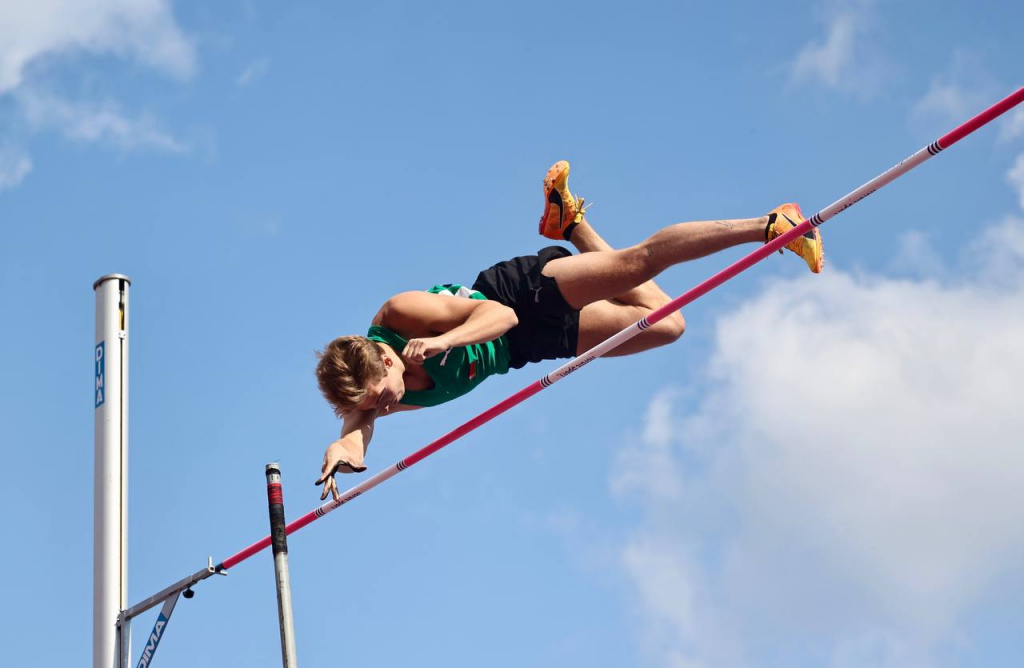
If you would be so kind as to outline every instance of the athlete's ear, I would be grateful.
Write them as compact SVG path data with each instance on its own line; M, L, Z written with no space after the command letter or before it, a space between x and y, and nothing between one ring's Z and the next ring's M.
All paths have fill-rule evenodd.
M385 355L383 355L383 361L386 369L390 368L393 366L393 362L389 356Z

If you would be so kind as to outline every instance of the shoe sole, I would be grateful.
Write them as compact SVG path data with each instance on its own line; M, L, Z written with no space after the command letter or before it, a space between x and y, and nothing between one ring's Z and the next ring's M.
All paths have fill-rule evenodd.
M555 204L559 208L559 228L551 230L551 234L546 233L546 223L549 216L547 207L540 220L538 230L540 235L554 240L563 241L560 224L564 217L564 203L559 190L559 186L565 186L568 178L569 168L567 161L558 161L547 171L544 181L544 194L547 205ZM565 165L564 178L559 182L556 178L563 164ZM549 190L548 183L552 184Z
M815 243L815 247L820 250L820 254L816 259L815 266L808 265L812 273L820 273L824 265L824 249L820 233L816 227L812 227L808 232L803 235L806 238L811 238ZM796 211L797 219L794 223L787 215L786 217L795 227L805 220L799 204L795 203L787 203ZM782 205L781 208L787 205Z
M824 248L820 233L816 227L812 227L810 231L805 236L810 233L810 237L815 243L816 248L820 250L820 254L816 259L815 267L810 267L812 273L820 273L824 265ZM791 203L796 210L800 221L806 220L798 203Z

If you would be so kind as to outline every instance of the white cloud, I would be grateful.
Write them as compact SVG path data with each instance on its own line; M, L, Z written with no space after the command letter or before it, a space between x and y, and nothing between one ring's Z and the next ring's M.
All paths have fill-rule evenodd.
M180 79L190 78L196 67L195 47L175 21L169 0L96 0L86 3L75 0L36 0L32 2L0 2L0 95L13 97L19 126L24 121L30 132L55 131L76 141L109 143L127 150L141 148L180 153L188 147L163 129L160 122L151 114L124 115L115 102L86 100L71 101L51 88L42 88L39 81L54 69L66 70L82 55L110 55L137 62ZM0 157L0 187L15 187L32 170L32 160L23 149L13 153L9 150Z
M614 483L614 490L622 494L636 487L642 488L644 494L660 501L669 502L679 498L680 492L678 481L679 477L672 451L674 425L671 420L672 401L679 392L669 389L659 392L649 405L642 438L647 445L645 455L642 460L633 460L631 452L627 452L620 463L624 475Z
M678 393L654 397L645 434L632 436L613 487L617 493L633 493L648 518L625 539L621 565L646 616L649 647L660 665L830 665L838 667L932 665L955 654L959 620L984 595L1015 597L1022 592L994 591L1024 554L1024 413L1019 408L1024 372L1024 220L1009 218L985 231L957 266L959 281L947 283L850 276L836 271L811 279L782 282L719 320L709 372L699 403L680 401ZM656 469L673 479L654 485L673 494L651 493L644 480Z
M810 41L802 47L792 63L790 71L791 79L796 83L814 83L821 84L830 89L852 94L862 98L869 98L876 94L884 84L887 74L873 28L876 22L872 2L845 2L838 6L827 19L827 31L824 39Z
M1024 154L1018 156L1014 165L1007 174L1007 179L1018 195L1020 205L1024 210Z
M32 169L33 165L29 156L22 150L14 147L0 146L0 189L12 188L18 185Z
M911 230L900 235L897 241L897 252L896 256L889 266L890 272L897 275L904 275L908 274L919 277L936 277L945 273L945 263L941 255L936 249L927 233L917 230Z
M1000 124L1000 140L1005 141L1010 141L1024 136L1024 107L1018 107L1005 118Z
M812 42L803 47L796 59L793 70L794 75L798 80L819 79L832 88L840 86L842 72L852 62L856 21L855 17L843 14L836 17L830 22L827 39L823 42Z
M270 58L260 58L249 64L243 71L236 80L236 85L240 87L245 87L263 77L269 70L270 62Z
M946 71L933 77L925 94L911 109L911 118L920 125L933 126L927 129L949 129L949 124L964 122L996 100L999 88L986 73L981 58L968 51L959 48L954 53L951 65Z
M35 0L31 2L14 2L0 3L0 93L7 93L22 84L27 66L44 58L62 54L87 53L99 54L111 53L124 58L133 58L178 77L190 77L195 67L194 46L176 24L169 3L163 0L95 0L85 3L75 0Z
M654 538L635 541L623 549L622 565L632 582L638 587L640 596L652 615L670 634L680 638L692 637L696 632L695 587L692 569L687 568L680 554L672 545L660 544ZM679 649L668 644L662 647L673 659L668 663L677 663L687 655ZM662 644L656 631L650 634L649 642Z
M965 269L990 288L1005 291L1012 291L1024 283L1024 220L1011 215L983 230L965 247Z
M965 120L975 114L980 108L983 98L977 91L968 90L960 85L933 80L931 85L925 96L914 105L912 112L915 116L931 116L940 117L952 122Z
M48 129L57 131L73 140L87 142L107 142L126 150L144 148L176 153L187 151L187 147L159 127L159 122L150 115L142 115L133 119L122 115L116 104L111 102L88 104L75 104L48 94L26 90L18 93L17 98L25 118L31 127L36 130Z

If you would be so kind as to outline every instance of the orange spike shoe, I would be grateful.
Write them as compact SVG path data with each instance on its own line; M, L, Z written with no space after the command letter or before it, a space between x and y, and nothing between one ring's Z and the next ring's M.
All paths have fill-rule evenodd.
M539 233L548 238L558 240L568 240L575 226L583 219L583 198L578 199L571 194L567 185L570 168L569 163L565 160L556 162L548 171L543 182L545 206L539 225Z
M824 252L821 237L817 228L812 228L808 232L787 244L785 248L795 253L804 259L810 269L814 273L821 273L824 262ZM772 210L769 215L769 222L765 230L766 242L770 241L783 234L800 224L804 219L798 203L786 203Z

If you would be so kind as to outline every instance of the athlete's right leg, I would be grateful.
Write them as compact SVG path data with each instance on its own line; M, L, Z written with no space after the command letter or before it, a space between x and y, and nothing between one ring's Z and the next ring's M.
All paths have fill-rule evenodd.
M545 265L542 273L555 279L564 298L573 308L582 308L586 305L604 299L613 299L649 281L670 266L709 255L743 243L763 243L768 216L758 218L680 223L664 228L639 244L622 250L596 251L553 260Z
M544 266L543 273L555 279L564 298L572 307L579 308L602 299L614 299L651 280L669 266L708 255L739 244L766 241L792 228L803 218L797 204L784 204L767 215L756 218L679 223L662 229L640 244L623 250L597 250L554 260ZM569 163L560 160L549 169L543 184L545 207L540 221L539 232L548 238L571 240L576 231L585 226L582 200L572 195L568 188ZM814 273L821 272L823 254L820 237L815 229L787 244L786 248L800 255Z

